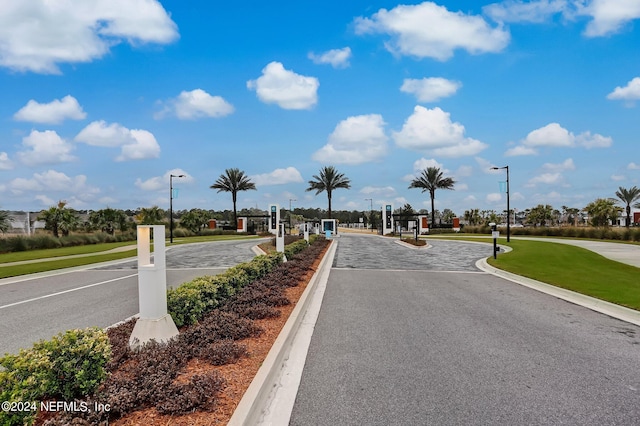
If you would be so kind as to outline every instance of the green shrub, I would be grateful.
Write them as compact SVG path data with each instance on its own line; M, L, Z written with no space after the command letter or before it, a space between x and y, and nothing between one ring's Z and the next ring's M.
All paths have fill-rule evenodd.
M289 244L285 246L284 252L285 256L289 259L293 257L296 254L308 247L308 244L306 240L302 239Z
M204 315L212 310L224 301L235 294L240 289L255 280L265 275L282 262L282 257L280 253L269 255L258 256L249 262L240 264L229 269L220 275L199 277L176 288L167 290L167 300L168 310L177 327L194 324L200 320Z
M0 371L0 400L11 402L41 401L47 399L56 399L70 401L93 393L107 376L106 366L111 356L111 349L106 332L97 328L69 330L56 336L52 340L38 342L30 349L22 349L18 355L7 355L0 359L0 366L4 367L4 371ZM28 422L35 412L9 413L2 411L0 415L0 425L21 425Z
M206 304L202 299L200 290L190 286L181 285L177 288L167 290L167 308L177 327L194 324L204 315Z

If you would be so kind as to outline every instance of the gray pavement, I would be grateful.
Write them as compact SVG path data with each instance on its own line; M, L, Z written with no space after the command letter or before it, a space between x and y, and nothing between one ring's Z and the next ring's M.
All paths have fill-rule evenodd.
M35 277L26 276L0 280L0 341L0 354L17 352L21 348L27 348L40 339L48 339L65 330L93 326L106 327L139 313L136 260L94 268L89 266L71 271L56 271ZM236 264L252 259L255 255L250 248L261 240L245 241L226 241L198 244L173 246L166 254L167 266L167 286L172 287L200 276L217 274Z
M429 247L416 249L397 244L398 239L362 234L352 234L342 233L339 242L333 266L339 268L387 269L410 270L438 270L461 271L477 271L475 264L478 259L490 256L492 252L490 247L484 245L459 243L454 241L436 240L429 240Z
M459 268L446 270L438 264L416 268L416 264L427 265L427 256L404 264L405 272L398 269L397 248L378 240L373 245L378 252L360 249L366 241L362 237L343 234L339 241L336 259L327 284L290 421L290 425L361 425L560 424L637 425L640 414L640 328L482 272L468 265L469 244L454 242L440 246L445 241L433 241L433 248L411 254L424 257L429 250L449 251L447 258L453 263L459 255Z

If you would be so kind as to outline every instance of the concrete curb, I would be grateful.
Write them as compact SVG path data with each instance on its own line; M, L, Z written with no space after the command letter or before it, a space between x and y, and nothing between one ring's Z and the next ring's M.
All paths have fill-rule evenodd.
M395 240L394 242L399 245L404 247L407 248L415 250L422 250L430 248L432 248L432 246L428 243L423 246L416 246L412 244L399 240Z
M228 424L232 426L246 425L251 426L259 424L264 411L268 409L271 395L278 385L278 377L292 349L293 342L302 323L308 308L312 301L317 286L321 279L327 279L334 258L337 242L332 242L329 248L298 302L270 350L253 380L243 396ZM283 417L287 413L281 413Z
M476 267L484 271L513 282L550 295L558 298L590 309L620 320L640 326L640 311L638 311L565 289L498 269L489 265L484 258L476 261Z

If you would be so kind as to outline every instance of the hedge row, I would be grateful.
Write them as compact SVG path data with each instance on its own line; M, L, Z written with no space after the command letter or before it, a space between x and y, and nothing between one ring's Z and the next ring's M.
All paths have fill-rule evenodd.
M207 313L220 305L221 301L228 299L240 289L253 281L265 275L283 261L281 253L258 256L249 262L240 264L229 269L222 274L214 276L203 276L183 284L176 288L167 290L167 302L168 310L175 323L179 327L196 323Z
M89 328L82 330L70 330L60 334L48 341L40 341L27 350L21 350L18 355L7 355L0 359L0 364L3 368L0 372L0 401L14 403L9 410L0 410L0 424L8 426L30 424L40 406L23 406L25 402L40 404L34 401L57 400L72 401L94 392L107 376L106 366L111 357L111 347L106 332L97 328Z
M601 227L512 227L510 230L511 235L547 236L596 239L630 241L640 241L640 228L623 228ZM492 230L487 226L466 226L463 231L467 233L485 234L490 235ZM506 227L499 228L501 234L506 235Z
M113 236L109 234L100 232L91 234L76 234L57 238L51 235L45 234L41 234L30 236L15 236L4 238L0 238L0 253L18 252L22 251L42 249L49 249L85 245L129 241L136 241L136 233L130 232Z

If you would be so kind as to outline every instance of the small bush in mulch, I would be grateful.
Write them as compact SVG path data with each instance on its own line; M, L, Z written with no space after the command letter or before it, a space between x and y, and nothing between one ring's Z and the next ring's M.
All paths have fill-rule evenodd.
M225 386L224 379L215 372L194 375L186 379L178 377L184 372L189 361L196 358L213 365L222 365L235 362L247 355L246 347L235 341L259 335L262 331L252 320L280 314L276 307L291 304L284 294L286 288L297 285L307 273L328 242L320 239L284 264L279 265L250 284L238 287L234 294L219 302L218 306L193 325L183 328L176 338L163 345L152 342L135 352L129 349L128 340L136 320L129 321L107 330L113 355L107 367L111 374L92 397L86 400L88 405L93 407L94 403L109 404L111 412L62 413L45 421L45 425L54 426L74 424L102 424L107 425L109 421L135 411L153 407L161 414L181 414L199 409L210 409L215 406L215 400ZM239 273L247 275L247 270Z

